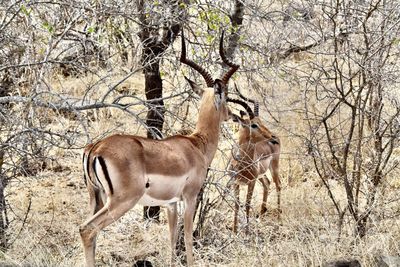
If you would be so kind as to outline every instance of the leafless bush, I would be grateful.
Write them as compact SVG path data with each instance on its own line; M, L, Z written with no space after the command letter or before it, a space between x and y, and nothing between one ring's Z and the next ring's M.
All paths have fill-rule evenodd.
M298 185L306 187L309 199L298 196L298 202L283 199L283 226L271 215L265 220L252 218L253 227L249 237L231 235L228 223L234 203L226 186L228 175L225 171L231 148L235 146L234 126L227 124L216 160L211 168L196 218L199 249L210 249L209 257L213 263L230 264L232 255L246 255L255 259L270 257L279 263L279 255L294 251L291 263L320 264L324 261L295 251L296 244L305 242L311 251L315 244L334 246L335 255L348 252L332 243L338 238L350 248L355 238L346 232L351 229L366 242L372 237L367 234L383 227L379 224L389 218L398 218L398 198L386 199L392 189L389 178L399 176L398 153L400 124L399 74L399 4L395 1L214 1L140 1L142 8L134 1L96 1L1 1L0 9L0 242L3 250L16 240L7 230L10 224L26 225L25 216L14 216L7 201L7 186L23 182L29 176L39 177L45 171L64 171L69 167L55 151L66 151L76 156L85 144L113 132L125 132L144 135L157 127L164 137L176 133L183 128L192 128L197 100L184 83L177 59L180 47L173 42L182 23L192 48L189 52L194 60L216 74L222 68L213 62L219 57L214 51L223 28L227 34L227 54L242 65L233 78L248 95L260 98L261 113L268 126L282 138L283 177ZM317 200L327 205L316 211L319 217L303 206L290 207L313 198L309 192L320 193L322 183L331 205L321 196ZM143 71L148 77L154 69L159 73L156 87L162 86L162 91L150 97L145 96L145 80L136 81ZM285 212L299 215L302 208L312 219L295 222L295 215L285 221ZM147 110L156 117L161 114L164 122L148 123ZM249 246L254 254L242 252ZM313 184L315 177L319 177L320 183ZM338 230L331 230L333 220ZM326 239L319 231L330 234Z

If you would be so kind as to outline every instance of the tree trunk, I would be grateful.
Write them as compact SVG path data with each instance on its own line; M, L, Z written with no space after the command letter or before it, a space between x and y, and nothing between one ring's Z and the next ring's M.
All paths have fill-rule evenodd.
M231 23L232 27L232 31L229 37L228 44L225 55L229 58L227 59L232 59L235 51L238 45L238 43L240 36L240 29L242 25L243 21L244 11L245 7L244 6L243 0L235 0L235 5L234 5L232 14L230 16Z
M165 111L164 102L162 98L163 92L162 81L159 68L159 59L155 59L155 63L145 67L145 90L146 100L152 102L148 107L148 111L146 119L147 131L147 138L159 139L163 137L162 132L164 120L164 115Z

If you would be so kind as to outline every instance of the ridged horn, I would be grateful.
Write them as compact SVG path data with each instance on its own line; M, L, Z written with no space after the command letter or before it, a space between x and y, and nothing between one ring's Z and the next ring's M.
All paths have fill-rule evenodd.
M219 49L220 56L223 62L229 66L230 68L222 77L221 79L224 84L226 85L233 74L238 70L240 66L229 61L224 52L223 44L224 36L224 31L222 31L220 42Z
M249 98L245 97L239 90L235 82L235 89L239 96L241 98L246 101L253 103L254 107L254 115L258 117L259 115L259 102Z
M248 104L241 100L229 98L228 97L227 102L230 102L238 104L244 107L246 111L249 115L250 119L253 119L255 116L254 112L252 110Z
M201 74L203 77L208 87L213 87L214 83L214 81L212 77L209 72L208 72L202 67L193 61L189 59L186 58L186 47L183 29L182 30L181 34L182 36L182 40L181 45L182 43L180 62L181 62L191 67Z

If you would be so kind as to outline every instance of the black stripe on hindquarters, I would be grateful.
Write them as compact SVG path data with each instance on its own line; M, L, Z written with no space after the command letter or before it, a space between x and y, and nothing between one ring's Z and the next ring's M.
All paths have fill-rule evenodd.
M110 190L110 193L113 194L113 185L112 185L108 170L104 159L100 156L98 156L97 159L98 159L101 166L107 182Z
M90 164L89 163L90 159L88 154L87 160L86 173L87 173L89 177L86 178L90 179L90 171L89 173L90 169ZM85 173L84 171L84 174L86 177Z
M91 182L96 188L96 186L90 176L90 158L91 154L94 149L101 141L101 140L96 141L93 145L89 150L86 156L87 160L86 165L86 172L88 176L87 179L91 180ZM94 161L96 160L93 160L92 164L94 172L95 172L95 170L94 165L95 167ZM83 161L84 162L85 157L85 153L84 152ZM101 186L102 186L101 182L99 181Z
M96 177L96 179L100 185L103 189L104 191L104 187L101 182L96 171L96 160L98 160L98 157L94 157L92 164L93 169L95 177Z
M83 176L85 186L87 187L87 178L85 174L85 170ZM85 155L86 157L85 153L83 153L82 162L83 169L85 166L84 165Z

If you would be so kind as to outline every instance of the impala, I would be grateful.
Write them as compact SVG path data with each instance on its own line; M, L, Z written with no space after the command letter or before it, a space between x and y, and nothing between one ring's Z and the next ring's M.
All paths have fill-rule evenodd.
M84 149L83 160L85 179L90 198L90 203L92 216L79 227L87 266L95 266L95 247L96 237L99 231L115 221L137 204L148 206L157 206L164 205L168 207L167 214L170 233L170 241L172 252L171 264L174 265L175 251L177 236L177 201L183 200L184 204L184 236L187 260L187 265L193 265L193 246L192 233L196 199L206 177L207 168L212 161L217 148L221 122L228 119L229 113L227 105L227 84L231 76L235 73L239 66L228 61L223 50L223 35L221 36L219 52L222 59L231 68L219 79L213 79L209 72L196 63L186 58L186 49L185 40L182 31L182 48L180 61L200 73L206 81L207 88L202 88L194 82L185 77L194 91L202 96L197 123L194 132L189 136L177 135L161 140L155 140L133 135L113 135L89 145Z
M265 126L259 117L259 107L258 102L250 99L244 98L242 94L237 90L240 97L254 104L254 112L245 102L238 100L230 100L241 105L246 109L248 117L245 118L242 112L240 117L236 115L232 114L234 120L240 123L241 127L239 133L239 151L237 156L233 156L233 159L230 168L234 182L235 207L233 231L237 234L238 224L238 220L240 185L243 184L248 186L246 200L246 221L248 226L249 220L250 206L255 185L259 177L263 187L263 201L261 207L261 215L267 211L266 205L267 201L270 182L264 173L269 169L276 187L277 195L278 210L280 213L280 198L281 184L279 174L280 141L278 137L272 134Z

